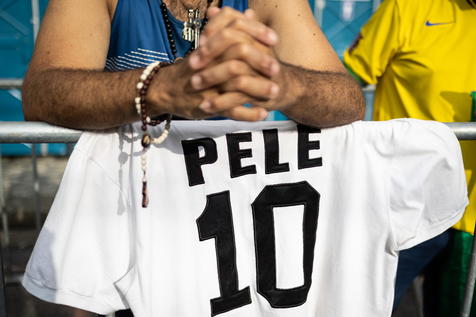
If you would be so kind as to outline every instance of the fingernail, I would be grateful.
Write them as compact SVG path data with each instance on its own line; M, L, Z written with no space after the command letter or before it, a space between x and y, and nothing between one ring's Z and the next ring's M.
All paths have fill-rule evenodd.
M211 108L211 102L207 100L204 100L199 106L199 107L202 111L209 112Z
M193 75L191 79L192 87L196 89L200 89L203 81L201 76L197 75Z
M279 93L279 86L275 84L273 84L272 86L271 84L270 93L270 97L273 98L277 97Z
M261 110L260 113L260 120L264 120L266 119L268 115L268 111L264 110Z
M200 62L200 57L196 54L194 54L190 56L189 63L192 68L198 67L198 66Z
M276 33L272 31L270 31L269 33L268 31L268 36L267 36L269 40L272 44L276 44L278 41L278 37Z

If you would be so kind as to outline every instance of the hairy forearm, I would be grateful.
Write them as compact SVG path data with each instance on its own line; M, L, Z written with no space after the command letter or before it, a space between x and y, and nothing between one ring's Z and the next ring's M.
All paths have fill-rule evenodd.
M322 128L343 125L363 118L365 103L360 87L347 73L316 71L306 69L296 66L281 62L283 77L283 82L285 94L282 99L283 112L289 117L298 122L303 124Z
M51 69L30 73L26 76L23 88L23 107L25 119L31 121L42 121L61 126L80 129L102 129L114 127L140 119L135 111L133 102L135 95L135 84L143 70L135 70L113 73L97 71L62 69Z

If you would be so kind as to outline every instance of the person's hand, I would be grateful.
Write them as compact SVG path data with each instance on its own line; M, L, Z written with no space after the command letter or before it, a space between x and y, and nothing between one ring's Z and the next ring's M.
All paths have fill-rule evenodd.
M272 48L278 41L278 37L274 31L257 21L252 10L247 10L244 14L229 8L220 9L212 8L207 12L210 20L201 37L199 49L191 55L189 61L190 67L199 72L191 78L191 86L198 91L216 88L219 94L207 96L199 107L204 111L213 114L220 114L230 117L242 112L257 112L266 114L265 108L255 106L264 106L268 109L272 109L273 100L280 95L280 86L275 82L280 73L280 64L274 56ZM253 103L254 108L246 108L241 105L245 103Z
M146 102L151 106L150 112L153 116L168 113L189 119L201 119L213 116L198 107L206 98L212 98L218 95L218 90L214 88L198 91L191 87L191 78L195 72L189 66L187 59L174 63L174 64L161 67L151 82L146 98ZM240 120L240 118L235 119Z
M174 64L161 68L150 84L146 98L147 104L151 106L149 113L154 116L169 113L185 118L192 119L200 119L217 116L224 116L234 120L245 121L259 121L265 119L267 115L267 111L262 109L254 108L248 108L241 106L221 111L205 111L201 106L205 100L210 100L219 96L220 92L217 87L212 87L200 90L194 89L191 85L191 79L195 72L190 67L187 59Z

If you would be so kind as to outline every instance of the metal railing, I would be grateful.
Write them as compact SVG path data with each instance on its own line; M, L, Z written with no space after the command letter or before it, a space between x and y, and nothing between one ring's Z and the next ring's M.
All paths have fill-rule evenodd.
M82 131L53 126L45 123L37 122L12 122L0 121L0 143L69 143L76 142L82 133ZM451 128L459 140L476 140L476 122L454 122L450 123L444 123Z
M0 122L0 143L30 143L34 144L39 143L73 143L77 141L81 135L82 131L58 127L38 122ZM469 272L468 274L466 290L463 308L460 315L462 317L469 317L472 300L476 278L476 242L473 236L473 247ZM452 130L459 140L476 140L476 122L457 122L453 123L446 123ZM5 287L3 274L0 275L0 317L6 317L5 304ZM8 82L0 81L0 87L8 86L13 87L14 81ZM0 252L0 265L2 260Z
M23 79L20 79L12 78L10 79L0 79L0 90L13 89L21 89L21 88L23 84Z

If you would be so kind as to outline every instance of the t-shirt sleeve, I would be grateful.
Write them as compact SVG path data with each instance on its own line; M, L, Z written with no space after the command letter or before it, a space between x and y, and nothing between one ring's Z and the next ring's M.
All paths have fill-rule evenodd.
M127 307L122 298L122 294L118 291L117 284L128 278L130 267L130 246L132 242L129 227L128 203L117 184L117 180L105 173L103 168L87 153L99 137L94 135L83 135L68 163L59 189L31 256L23 280L23 286L32 294L46 301L75 307L105 315Z
M344 52L344 63L349 70L355 75L368 84L376 84L378 79L385 71L388 64L398 51L401 44L400 33L400 19L397 0L385 0L363 28L352 46Z
M468 202L467 193L467 188L460 146L453 132L444 124L432 121L408 120L395 120L391 138L392 148L389 167L390 182L389 187L389 216L396 245L398 250L410 248L441 233L456 223L461 217Z

